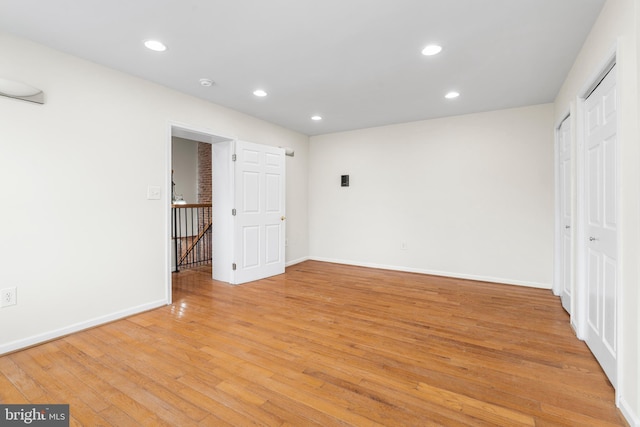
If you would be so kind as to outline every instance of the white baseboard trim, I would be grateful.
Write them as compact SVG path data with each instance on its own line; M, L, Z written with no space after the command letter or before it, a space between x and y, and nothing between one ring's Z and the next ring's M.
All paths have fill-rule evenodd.
M624 398L620 397L618 404L620 410L622 414L631 427L640 427L640 417L631 409L629 404Z
M0 356L12 352L53 340L70 334L94 327L103 324L163 306L167 304L167 300L159 300L134 307L74 324L65 327L29 337L2 344L0 344Z
M290 266L306 261L311 259L308 257L303 257L298 259L290 261L285 264L286 267L290 267Z
M478 281L512 285L536 288L545 289L551 289L551 284L547 283L541 283L525 281L516 281L509 279L456 273L440 271L398 266L370 263L319 257L309 257L310 260L350 265L364 267L423 274Z

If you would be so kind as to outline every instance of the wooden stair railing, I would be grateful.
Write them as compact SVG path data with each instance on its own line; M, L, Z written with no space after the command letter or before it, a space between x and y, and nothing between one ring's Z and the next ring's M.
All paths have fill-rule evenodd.
M192 241L187 248L184 254L182 254L179 260L179 264L183 264L182 263L187 257L195 248L200 241L211 227L212 226L212 222L210 220L209 222Z
M178 272L180 267L200 265L203 263L210 263L212 259L211 244L205 236L210 236L212 229L212 207L211 203L199 204L175 203L171 205L172 227L171 234L173 249L172 261L173 265L173 272Z

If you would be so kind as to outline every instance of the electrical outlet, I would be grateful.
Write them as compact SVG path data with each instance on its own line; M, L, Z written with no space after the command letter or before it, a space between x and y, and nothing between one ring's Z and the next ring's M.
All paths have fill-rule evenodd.
M401 250L407 250L407 243L403 241L402 243L401 241Z
M11 288L7 288L0 290L0 307L4 307L14 305L17 303L17 296L16 298L17 291L15 286Z

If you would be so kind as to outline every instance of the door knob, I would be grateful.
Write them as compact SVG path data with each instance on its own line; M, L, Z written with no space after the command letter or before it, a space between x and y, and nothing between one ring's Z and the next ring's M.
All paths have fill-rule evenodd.
M599 239L595 237L589 237L589 240L592 241L598 241Z
M283 221L287 218L285 216L281 216L281 221Z
M572 227L569 225L565 225L565 229L569 229Z

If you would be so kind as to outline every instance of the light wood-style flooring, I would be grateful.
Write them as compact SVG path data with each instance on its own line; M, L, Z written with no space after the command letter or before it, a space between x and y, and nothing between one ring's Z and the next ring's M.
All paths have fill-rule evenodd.
M550 291L308 261L290 267L284 275L234 287L211 279L208 268L174 273L174 304L65 337L42 345L0 357L0 403L70 403L71 425L98 426L248 426L379 426L616 426L625 425L614 404L614 391L584 343L576 339L558 299Z

